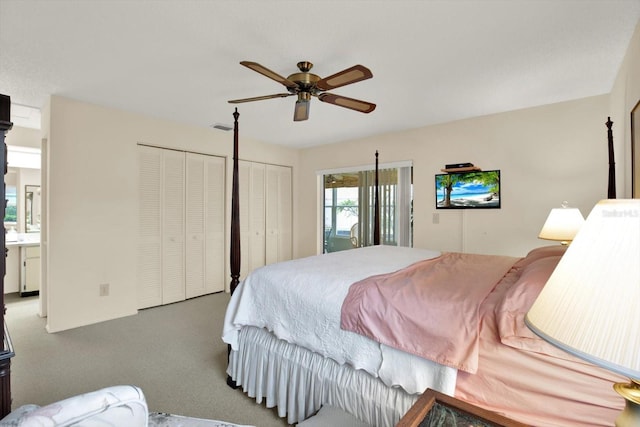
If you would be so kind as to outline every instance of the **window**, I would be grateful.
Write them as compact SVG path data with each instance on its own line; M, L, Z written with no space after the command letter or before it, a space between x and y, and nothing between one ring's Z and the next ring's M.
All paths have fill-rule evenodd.
M6 205L4 221L6 223L10 223L14 225L17 223L17 190L15 186L7 185L5 194L6 200Z
M10 230L12 229L16 231L18 227L17 220L18 211L17 206L18 200L17 187L18 189L17 180L17 172L14 170L8 170L5 176L5 196L6 204L4 220L5 229Z
M322 173L324 198L323 209L324 213L323 230L323 252L332 252L373 245L375 170L353 170L351 171L327 171ZM379 175L380 237L381 244L403 246L412 246L412 238L411 206L412 206L411 184L412 166L380 168Z

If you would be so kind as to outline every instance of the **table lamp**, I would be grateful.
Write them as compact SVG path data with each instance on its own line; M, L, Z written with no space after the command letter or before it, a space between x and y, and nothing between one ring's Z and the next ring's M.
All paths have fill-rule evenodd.
M555 208L551 210L538 236L541 239L560 241L564 245L568 245L573 239L584 222L584 218L579 209L568 207L568 203L564 201L561 208Z
M640 313L636 307L640 301L640 199L611 199L601 201L595 206L573 241L563 256L525 318L525 322L531 330L545 340L567 352L601 367L630 378L630 383L615 384L614 389L626 399L625 409L616 420L616 427L640 426Z

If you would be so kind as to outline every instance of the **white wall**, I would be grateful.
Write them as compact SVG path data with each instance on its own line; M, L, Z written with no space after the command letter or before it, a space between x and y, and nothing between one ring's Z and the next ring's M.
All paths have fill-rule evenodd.
M551 208L559 207L564 199L586 215L597 201L607 196L607 132L605 124L608 115L609 97L605 95L563 103L464 120L328 146L321 146L302 150L300 161L299 223L299 255L315 254L318 246L319 201L318 184L315 171L320 170L373 163L376 149L380 154L380 163L413 160L414 174L414 246L444 250L521 256L534 247L554 243L537 239L537 235ZM476 210L435 210L434 177L446 163L471 162L485 170L501 169L502 209ZM433 214L439 214L439 224L433 224Z
M138 190L137 144L141 143L223 156L227 156L228 178L228 194L230 193L233 140L233 133L188 126L54 96L43 111L43 134L48 140L45 185L48 190L48 222L45 226L48 261L43 271L47 288L47 330L54 332L136 313ZM297 151L262 144L240 138L240 158L296 167ZM110 297L99 297L100 283L110 283Z
M40 148L40 135L41 131L37 129L26 128L17 126L13 126L11 130L6 134L5 143L10 146L15 146L35 148Z
M630 114L631 110L640 100L640 21L636 28L611 93L611 115L613 123L614 141L616 156L616 166L617 198L632 198L631 147L631 131ZM640 164L637 164L636 184L640 189Z

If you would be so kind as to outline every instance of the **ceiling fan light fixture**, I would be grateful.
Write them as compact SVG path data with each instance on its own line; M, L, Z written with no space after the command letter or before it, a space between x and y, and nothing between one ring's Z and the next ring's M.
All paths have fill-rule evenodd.
M299 99L296 103L294 113L294 121L301 121L308 120L309 116L310 102L309 100L301 100Z

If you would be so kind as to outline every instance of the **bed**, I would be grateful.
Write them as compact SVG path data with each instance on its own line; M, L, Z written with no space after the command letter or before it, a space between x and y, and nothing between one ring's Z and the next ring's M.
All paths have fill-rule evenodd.
M611 425L624 404L611 386L622 378L575 358L540 340L524 324L523 317L565 251L561 245L535 248L524 258L439 252L432 249L374 246L292 260L259 268L239 282L239 247L232 244L232 293L221 336L229 346L228 381L268 407L274 407L291 424L302 421L326 405L338 407L373 426L394 426L427 387L531 425L548 426ZM235 112L235 155L237 159L237 111Z
M365 297L354 304L364 311L376 312L394 326L385 334L375 322L367 323L366 314L356 315L355 326L345 325L344 301L355 298L350 290L363 287L374 294L390 290L427 307L428 301L415 299L415 290L408 290L388 273L404 274L422 263L433 269L444 261L446 266L436 278L444 278L451 265L444 260L459 255L421 249L377 246L299 259L264 267L255 271L242 282L232 297L225 318L222 338L231 346L228 373L247 394L270 407L277 406L280 415L292 423L305 419L326 404L339 407L374 426L393 426L426 388L433 389L531 425L611 425L624 404L612 388L612 384L623 379L562 352L536 337L524 324L524 315L560 258L563 249L560 245L533 249L525 258L498 257L498 262L505 271L484 298L479 292L480 303L471 302L463 309L464 297L475 283L465 281L458 287L453 277L446 288L456 304L442 303L445 294L435 297L442 322L433 322L442 337L430 343L414 337L423 337L413 321L399 318L407 309L392 299L373 303ZM465 312L475 313L476 330L470 329L464 342L457 342L458 330L450 326ZM445 340L452 342L429 356L440 364L418 354ZM409 330L407 334L393 335L402 328ZM495 257L481 256L487 262L493 262ZM463 259L456 269L462 268L468 260ZM422 342L422 348L415 348L415 341ZM375 278L373 285L363 279ZM399 349L394 340L407 347ZM460 346L467 350L458 355ZM359 329L358 333L344 329Z

